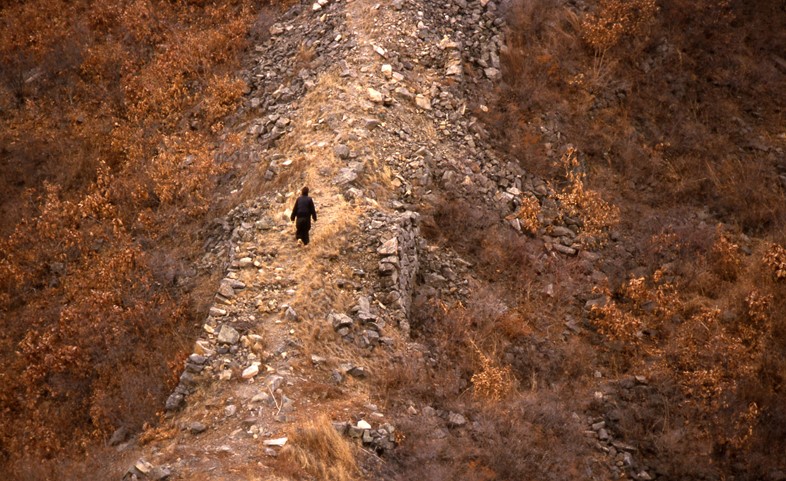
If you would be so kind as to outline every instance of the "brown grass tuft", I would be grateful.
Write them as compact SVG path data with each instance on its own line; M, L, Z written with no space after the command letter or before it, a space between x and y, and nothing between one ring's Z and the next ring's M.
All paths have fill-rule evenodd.
M358 478L358 469L352 446L349 442L339 435L326 416L322 416L299 427L290 436L288 446L282 451L281 456L284 461L296 465L309 475L321 480L349 481Z

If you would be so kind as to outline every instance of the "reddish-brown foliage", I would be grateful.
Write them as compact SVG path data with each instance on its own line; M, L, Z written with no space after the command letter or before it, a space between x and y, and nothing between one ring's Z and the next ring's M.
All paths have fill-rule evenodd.
M191 302L177 287L187 259L197 252L195 229L208 209L207 203L220 168L212 154L226 115L232 111L247 86L235 76L259 3L246 0L224 2L139 0L95 2L35 0L3 3L0 12L0 164L0 300L3 327L0 342L0 463L15 457L51 455L78 448L122 425L136 430L155 413L173 382L184 346L171 340L188 326L195 313Z

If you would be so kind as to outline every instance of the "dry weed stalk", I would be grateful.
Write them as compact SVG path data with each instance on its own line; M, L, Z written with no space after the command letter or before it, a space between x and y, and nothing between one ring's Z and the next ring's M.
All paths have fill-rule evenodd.
M561 158L560 163L564 169L569 186L557 195L562 215L580 219L583 225L578 237L580 242L586 247L591 248L603 246L607 240L609 228L617 224L620 218L620 213L617 207L603 200L598 192L586 188L586 174L580 168L575 147L569 147Z
M183 258L200 249L189 242L198 218L206 212L218 169L213 157L222 118L235 107L246 86L226 72L236 72L258 5L248 1L171 3L154 0L108 1L99 3L32 0L0 7L0 56L5 75L0 75L0 102L4 103L0 143L16 147L7 157L57 172L51 185L36 180L23 184L35 187L28 210L17 225L2 224L13 233L0 240L0 308L9 318L1 359L0 440L4 453L59 455L109 433L121 424L136 430L152 417L170 387L161 382L172 378L182 362L173 363L184 347L172 342L193 311L187 299L178 299L176 281ZM27 86L11 81L34 67L37 76ZM151 242L177 234L177 243ZM7 104L8 94L19 101Z
M610 300L605 305L598 305L592 306L591 311L593 323L597 328L598 332L612 340L622 342L626 349L637 349L641 341L641 331L643 326L641 320L636 316L628 312L615 302ZM600 290L606 297L610 299L610 293L606 290Z
M522 204L519 210L514 217L519 219L523 229L532 234L536 234L541 225L539 218L541 207L540 203L536 197L532 196L524 196L521 200Z
M712 247L711 254L715 261L715 269L717 274L723 279L728 280L732 280L736 279L742 264L742 259L739 246L729 240L720 224L716 228L716 240Z
M771 243L763 257L763 263L772 270L775 277L778 281L786 280L786 249L780 245Z
M480 363L480 370L472 375L471 380L474 387L474 393L476 397L497 401L509 393L514 390L515 379L510 366L500 366L478 348L474 341L470 340L470 343L479 359Z

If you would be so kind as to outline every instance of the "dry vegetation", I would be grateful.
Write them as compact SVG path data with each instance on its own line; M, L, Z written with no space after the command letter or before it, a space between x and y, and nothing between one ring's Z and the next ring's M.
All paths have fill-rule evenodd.
M435 443L432 427L411 416L399 427L409 440L391 455L401 479L573 479L606 473L588 462L593 452L576 417L596 367L613 379L646 374L655 395L631 393L607 428L617 438L636 445L639 454L668 479L723 478L764 479L783 465L774 454L786 450L786 405L783 401L786 361L786 251L784 244L786 204L778 177L782 153L783 73L779 55L786 50L786 14L780 1L598 0L579 13L560 0L513 1L500 104L485 119L527 168L558 180L561 214L582 220L581 240L590 248L604 247L611 228L628 229L636 272L622 265L596 293L608 299L591 310L587 337L558 338L567 309L555 301L575 297L568 280L579 262L543 260L541 245L506 228L495 213L482 211L465 199L448 199L426 214L423 228L432 243L444 243L475 263L476 284L466 305L416 300L413 340L428 345L434 359L404 358L378 377L380 396L391 404L408 402L467 413L474 423L472 436L455 435L446 443ZM78 450L122 425L137 429L154 417L187 349L171 342L200 312L183 280L200 244L197 233L223 167L214 161L214 149L229 114L247 87L235 75L259 6L244 0L218 3L141 0L102 3L33 1L5 3L0 12L0 169L0 307L4 328L0 338L0 465ZM322 418L293 432L280 469L296 478L353 479L358 472L351 446ZM725 225L631 218L640 211L679 221L679 205L707 206ZM530 234L540 230L538 199L527 197L517 215ZM575 147L557 159L540 126L558 129ZM556 300L541 295L542 276L552 275ZM767 237L770 243L753 242L745 234ZM50 475L28 471L30 479Z
M417 298L413 307L412 340L428 346L428 359L419 354L405 356L378 377L380 396L388 406L400 403L462 413L472 422L472 429L455 429L443 440L439 435L439 424L422 414L399 419L397 426L406 439L391 456L395 479L438 480L456 478L474 480L517 479L572 479L608 475L602 466L593 464L590 443L580 433L584 428L572 413L581 410L580 392L591 372L588 368L594 364L591 348L575 339L557 343L546 340L548 333L560 328L562 311L548 299L531 291L541 289L539 273L547 269L540 261L543 247L501 225L499 214L460 198L449 198L437 203L432 211L425 213L422 229L431 243L449 245L464 258L477 262L468 300L459 303ZM462 223L449 221L461 216Z
M243 0L215 3L199 1L165 2L150 0L86 2L36 1L2 3L0 14L0 168L4 173L0 185L0 307L4 324L0 340L0 465L24 457L49 457L76 450L122 426L137 430L154 416L176 375L187 347L171 341L187 331L203 306L187 293L195 287L195 272L189 265L202 247L198 235L210 208L208 204L223 166L213 159L225 116L233 110L247 86L236 75L261 4Z
M747 232L763 232L784 223L783 191L777 175L784 166L776 147L783 147L782 126L783 76L784 19L782 2L772 0L753 4L729 1L589 2L590 11L578 14L559 0L541 0L513 6L509 12L511 31L505 61L506 76L497 109L486 117L514 154L526 160L528 167L545 174L557 173L539 126L558 126L597 176L619 175L622 180L617 190L632 199L640 199L659 206L678 203L709 207L721 218L740 225Z
M353 446L337 432L328 418L323 415L317 419L307 422L295 430L290 439L290 443L282 453L281 470L290 471L297 479L301 479L305 475L311 476L315 479L327 479L339 481L349 481L357 478L359 472L356 462Z
M636 445L657 471L669 479L734 476L738 479L763 479L784 468L782 460L767 453L783 452L786 426L784 390L786 328L781 315L786 304L784 226L783 146L784 66L781 56L786 47L786 13L782 2L700 1L639 1L597 0L580 11L559 0L516 2L507 13L512 28L504 61L507 72L497 108L485 118L525 166L567 184L576 184L597 198L612 198L620 210L609 207L601 225L613 225L618 218L633 257L625 266L608 250L609 261L620 263L606 285L599 286L596 295L606 294L607 302L591 309L591 325L597 358L585 359L587 366L596 362L615 377L646 375L657 394L627 399L608 426L614 434ZM559 163L540 126L560 131L576 149ZM693 207L706 209L725 224L713 226L682 215ZM538 207L530 202L518 217L533 219ZM572 204L567 196L578 190L567 188L559 198L564 207ZM749 239L754 235L771 243Z

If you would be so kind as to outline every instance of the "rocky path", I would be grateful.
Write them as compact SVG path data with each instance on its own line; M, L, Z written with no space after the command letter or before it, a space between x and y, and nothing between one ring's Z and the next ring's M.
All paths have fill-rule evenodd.
M415 284L424 285L426 294L443 299L465 299L469 292L472 264L449 250L428 245L419 232L419 210L441 192L455 192L506 214L511 228L524 233L516 213L527 198L543 204L542 229L537 233L546 248L569 256L578 254L577 225L559 215L551 186L525 172L515 159L503 159L486 143L487 134L472 113L485 108L483 99L500 75L499 50L505 43L495 1L487 0L424 1L319 0L295 6L269 28L270 37L258 46L246 75L252 89L234 130L247 138L250 158L238 196L248 198L219 221L201 268L226 268L212 307L177 386L166 406L166 422L140 439L126 440L120 435L112 442L136 460L124 479L248 480L281 479L277 456L296 426L325 413L345 436L357 437L367 453L368 480L373 478L376 454L395 448L398 438L392 417L427 414L437 430L460 429L469 423L463 414L412 406L405 412L390 413L370 381L387 366L404 358L427 358L426 348L409 339L409 317ZM309 247L297 246L288 213L301 186L309 184L319 212Z

